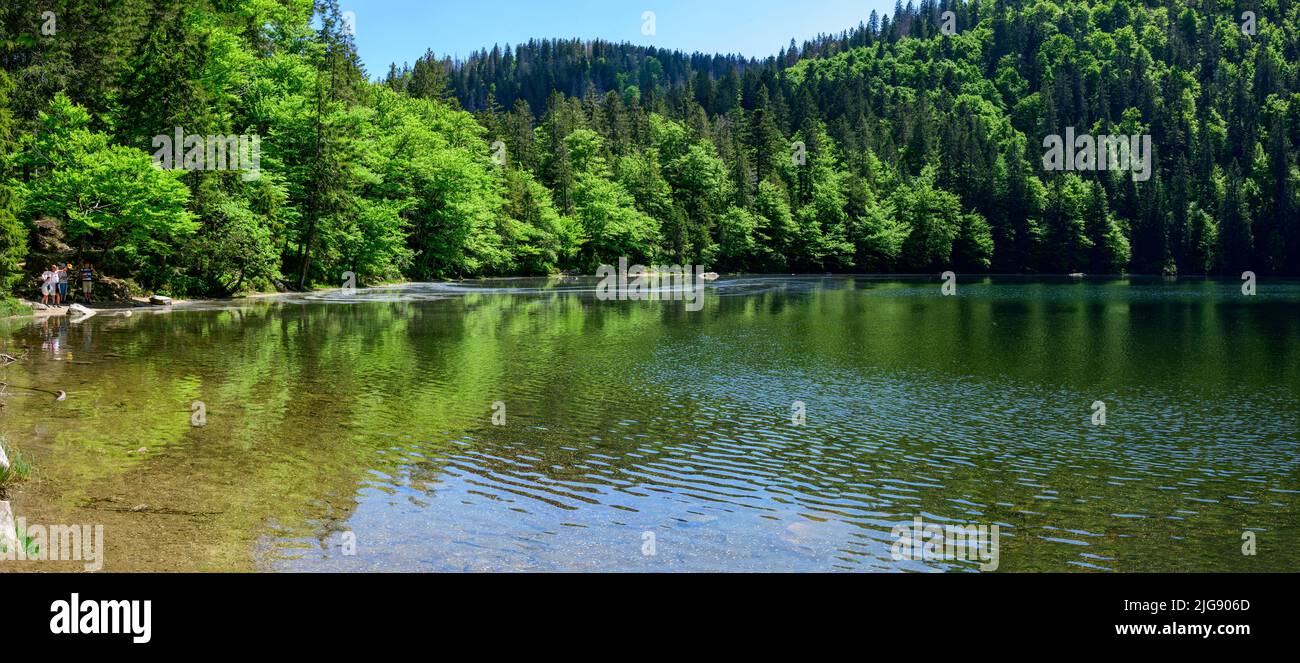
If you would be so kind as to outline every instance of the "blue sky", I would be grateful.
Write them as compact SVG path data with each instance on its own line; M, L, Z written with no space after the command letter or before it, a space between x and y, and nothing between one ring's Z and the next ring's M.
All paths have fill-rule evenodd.
M892 11L894 2L885 0L615 0L340 0L341 9L356 13L356 45L371 77L384 76L391 62L412 62L429 48L442 55L465 56L478 48L525 42L531 38L601 38L688 51L735 53L758 57L774 55L793 38L801 42L820 33L838 32L866 20L873 8L883 15ZM647 11L655 12L655 36L642 35L642 14Z

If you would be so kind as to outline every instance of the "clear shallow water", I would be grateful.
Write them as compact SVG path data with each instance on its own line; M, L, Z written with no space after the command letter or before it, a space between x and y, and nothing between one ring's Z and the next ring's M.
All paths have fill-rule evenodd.
M972 562L893 561L891 528L919 516L933 524L999 524L1002 571L1296 571L1300 563L1300 284L1264 282L1257 297L1244 298L1236 282L1000 279L960 284L957 297L942 298L937 278L731 278L710 286L704 310L693 314L680 302L595 302L593 280L509 280L397 287L205 306L163 314L7 324L0 351L24 355L0 380L69 392L65 403L25 393L0 400L0 432L35 460L41 476L12 499L28 522L105 523L108 569L687 571L978 570ZM1092 426L1090 405L1107 403L1107 427ZM206 427L191 427L190 404L206 405ZM1258 555L1242 556L1242 533L1256 532ZM806 425L790 421L794 401L806 403ZM505 404L506 426L492 425L497 401ZM654 555L644 555L647 532L654 533ZM351 533L357 554L343 554Z

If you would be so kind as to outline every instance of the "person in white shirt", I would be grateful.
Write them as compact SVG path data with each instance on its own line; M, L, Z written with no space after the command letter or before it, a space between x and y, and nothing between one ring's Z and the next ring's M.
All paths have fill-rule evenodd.
M54 296L56 305L58 305L57 284L58 280L57 269L54 265L50 265L45 272L42 273L41 278L42 284L41 288L43 305L48 305L50 297Z

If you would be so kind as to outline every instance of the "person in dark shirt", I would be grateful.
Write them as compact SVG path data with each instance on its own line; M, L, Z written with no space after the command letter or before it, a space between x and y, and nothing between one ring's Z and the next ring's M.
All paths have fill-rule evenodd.
M91 298L94 278L94 272L89 261L84 261L81 271L81 275L83 299L88 306L91 302Z

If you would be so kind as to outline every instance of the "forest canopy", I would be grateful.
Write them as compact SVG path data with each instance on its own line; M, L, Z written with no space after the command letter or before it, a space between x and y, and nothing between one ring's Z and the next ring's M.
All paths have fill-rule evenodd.
M365 71L336 0L69 0L60 3L8 0L0 14L0 289L29 291L46 264L85 259L142 289L196 296L341 283L345 271L365 282L587 271L625 257L634 261L701 265L724 272L967 272L1028 273L1300 274L1300 42L1300 9L1288 0L1250 2L1101 0L926 0L762 58L687 53L605 41L543 40L486 49L458 62L431 51L378 77ZM1104 167L1046 168L1045 144L1067 133L1149 139L1150 177ZM234 168L159 168L156 137L179 131L198 138L258 138L257 176Z

